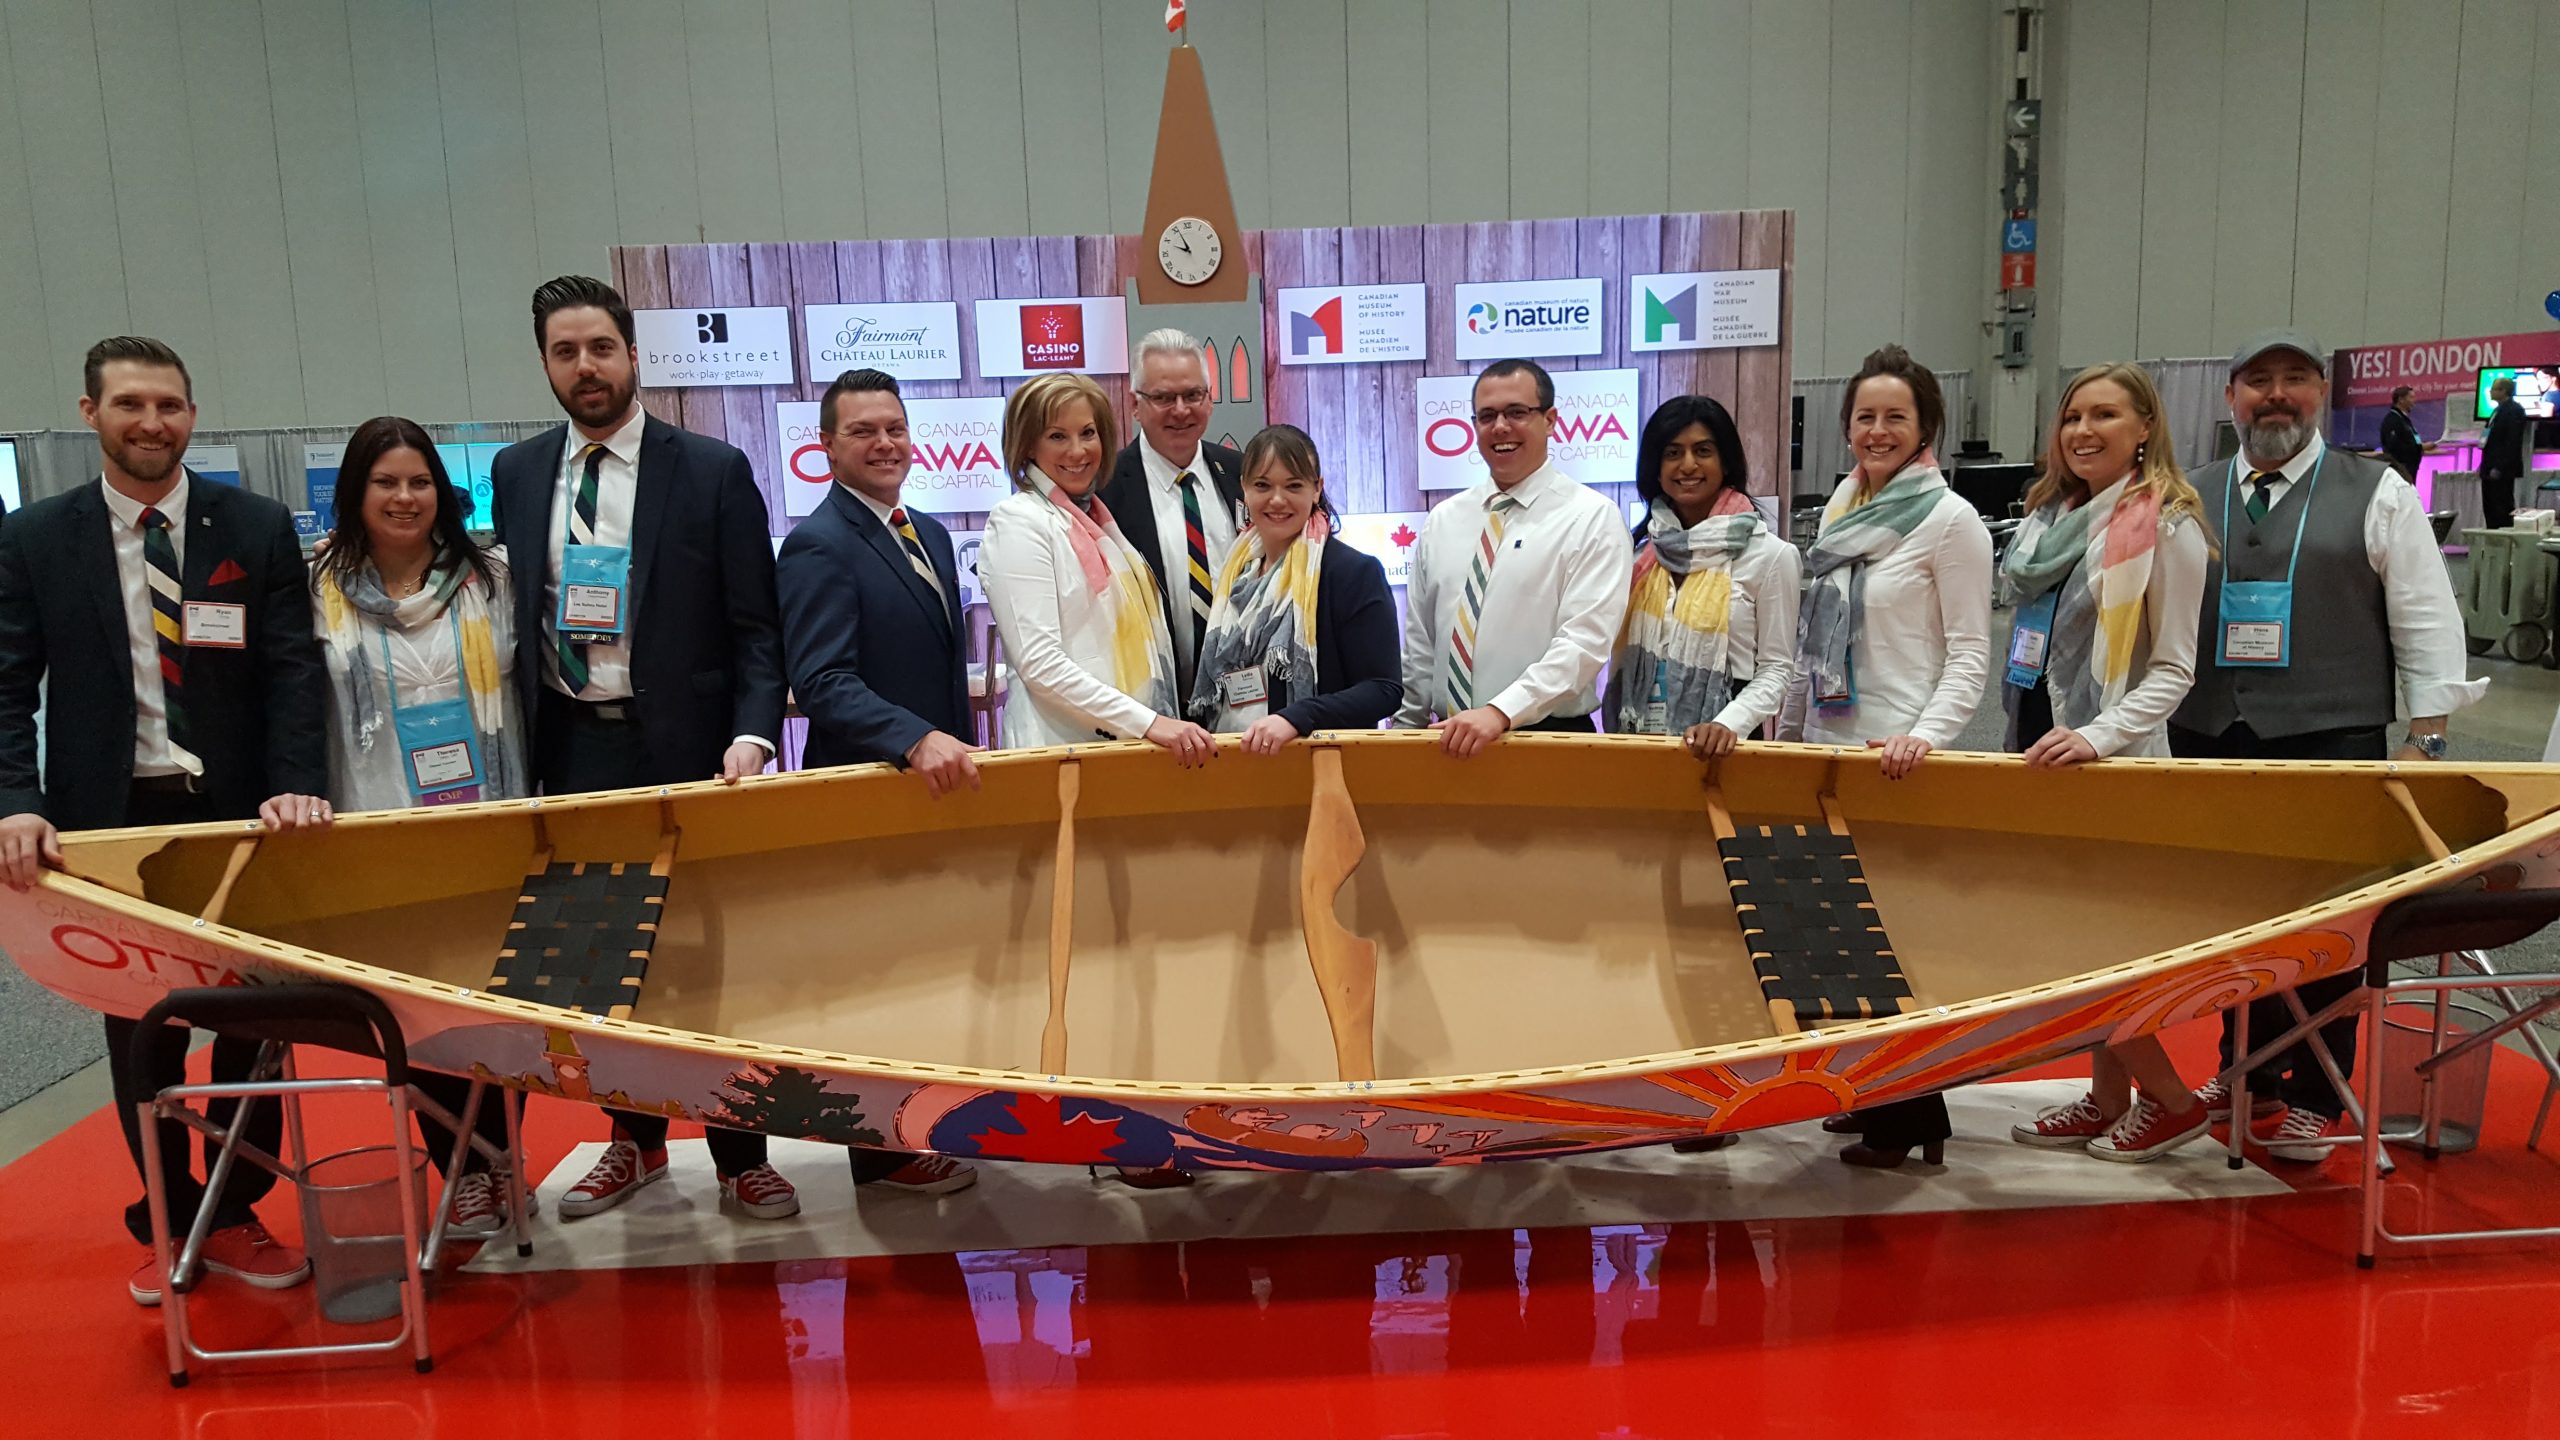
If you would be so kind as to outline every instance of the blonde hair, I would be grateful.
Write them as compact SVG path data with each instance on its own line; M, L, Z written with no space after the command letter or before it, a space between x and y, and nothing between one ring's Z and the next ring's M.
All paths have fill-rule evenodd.
M2087 484L2071 471L2064 448L2062 419L2080 388L2097 381L2112 381L2125 391L2147 432L2137 451L2137 471L2129 489L2157 494L2163 520L2182 515L2201 517L2202 501L2176 460L2163 404L2151 376L2137 364L2117 362L2094 365L2079 372L2066 386L2056 410L2042 474L2028 492L2023 503L2030 514L2067 496L2087 497Z
M1097 383L1085 374L1061 371L1036 376L1013 391L1006 405L1003 433L1004 464L1016 490L1033 491L1029 476L1036 442L1070 403L1080 399L1087 402L1093 415L1104 466L1120 449L1115 418L1107 395Z

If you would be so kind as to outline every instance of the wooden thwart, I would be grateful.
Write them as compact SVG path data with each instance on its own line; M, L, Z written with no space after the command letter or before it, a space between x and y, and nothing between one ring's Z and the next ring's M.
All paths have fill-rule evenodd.
M236 883L255 854L264 837L264 832L246 836L235 842L217 885L199 917L208 924L220 923Z
M1075 812L1080 792L1080 763L1069 759L1059 765L1058 791L1060 808L1053 875L1049 965L1049 1005L1041 1043L1041 1065L1046 1074L1057 1075L1065 1072L1067 1041L1066 999L1072 948L1076 846Z
M1342 775L1340 750L1327 746L1313 750L1314 782L1300 876L1300 896L1303 937L1332 1032L1339 1077L1346 1081L1375 1079L1374 1021L1377 974L1376 943L1356 935L1341 924L1335 909L1337 895L1365 854L1365 838Z
M2403 813L2432 858L2439 861L2450 858L2452 851L2424 816L2403 780L2394 777L2383 780L2383 788Z
M645 867L633 862L557 862L537 819L537 850L524 881L488 991L616 1019L629 1019L638 1000L657 933L680 836L670 803L660 803L661 843L656 857Z

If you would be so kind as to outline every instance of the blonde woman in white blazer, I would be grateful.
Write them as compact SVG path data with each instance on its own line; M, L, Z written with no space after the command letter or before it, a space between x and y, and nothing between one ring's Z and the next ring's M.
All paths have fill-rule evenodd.
M1017 488L987 516L979 560L981 577L1013 678L1001 732L1008 749L1139 737L1171 751L1186 768L1206 763L1216 753L1210 732L1180 717L1169 629L1152 575L1095 492L1118 443L1113 415L1101 387L1082 374L1061 372L1035 377L1009 397L1004 428L1005 461Z

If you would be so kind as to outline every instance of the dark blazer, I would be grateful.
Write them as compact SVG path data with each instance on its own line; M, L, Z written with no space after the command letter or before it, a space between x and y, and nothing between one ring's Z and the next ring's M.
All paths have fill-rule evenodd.
M1169 595L1152 502L1138 441L1134 440L1119 453L1112 471L1099 496L1129 543L1146 562L1157 583L1159 595ZM1215 488L1241 532L1244 528L1239 451L1203 440L1201 448Z
M629 626L634 711L659 784L712 778L733 738L749 734L779 745L785 694L769 512L744 454L733 446L648 417L642 434L632 528ZM516 600L517 683L535 758L544 754L546 667L551 512L569 429L565 424L500 451L492 466L494 526L509 555Z
M2422 443L2407 415L2395 408L2387 410L2381 421L2379 447L2395 468L2406 478L2415 482L2422 457Z
M931 730L969 739L968 681L954 550L947 529L932 517L910 508L907 513L942 587L940 596L914 571L897 536L855 495L839 484L784 542L777 568L787 669L792 692L809 725L803 765L815 767L877 761L897 763Z
M2529 464L2533 422L2519 403L2509 398L2495 408L2482 442L2480 472L2484 477L2495 476L2511 480L2524 474Z
M1335 538L1327 538L1322 558L1315 617L1319 693L1287 704L1277 713L1304 735L1319 729L1373 729L1397 710L1402 697L1399 619L1380 562Z
M125 824L132 773L136 710L126 618L102 480L27 506L0 524L0 814L38 812L66 831ZM265 800L281 793L327 794L326 669L314 635L307 573L289 511L275 501L190 474L182 584L184 600L246 604L249 636L245 649L189 647L182 665L191 750L203 761L205 791L220 817L251 819ZM46 762L39 778L34 720L40 680L45 682Z

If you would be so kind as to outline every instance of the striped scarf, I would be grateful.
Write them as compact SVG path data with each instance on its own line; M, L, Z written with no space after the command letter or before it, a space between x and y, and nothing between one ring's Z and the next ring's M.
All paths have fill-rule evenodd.
M493 628L491 595L476 580L470 566L441 554L420 593L395 601L388 596L369 562L342 588L336 575L324 573L316 587L316 618L330 685L349 733L344 738L353 757L369 757L390 720L390 676L381 674L381 632L386 628L408 633L446 625L448 607L454 608L461 639L461 675L487 773L482 788L489 799L527 794L530 788L521 772L520 739L508 732L509 695ZM505 572L499 569L498 594L506 596Z
M1307 528L1266 572L1259 567L1266 550L1259 529L1250 530L1230 552L1214 584L1212 608L1201 649L1188 713L1198 722L1215 730L1226 711L1220 680L1229 672L1259 664L1273 714L1293 700L1317 693L1316 608L1322 557L1330 527L1320 510L1311 517Z
M1162 715L1177 715L1175 668L1163 603L1147 565L1127 541L1098 494L1090 494L1081 504L1070 499L1047 474L1033 466L1028 473L1034 484L1067 518L1070 542L1088 591L1101 603L1111 628L1112 675L1106 677L1115 689Z
M1853 694L1849 661L1863 624L1865 573L1869 565L1887 555L1935 509L1948 483L1925 457L1907 465L1862 505L1855 501L1860 482L1854 477L1841 483L1824 513L1817 537L1806 558L1807 589L1800 618L1798 650L1814 696ZM1820 705L1825 714L1845 713L1855 706L1854 700Z
M1658 678L1665 700L1664 733L1677 734L1715 717L1730 702L1734 689L1729 667L1732 565L1763 527L1758 511L1739 490L1721 491L1705 520L1685 528L1668 500L1653 500L1646 539L1636 558L1627 613L1620 634L1601 711L1610 731L1646 734Z
M2155 489L2131 486L2129 478L2117 481L2075 509L2062 511L2058 502L2042 507L2023 522L2002 567L2021 602L2036 599L2064 581L2082 561L2094 530L2102 536L2098 574L2091 587L2099 617L2090 648L2090 668L2099 690L2098 714L2117 704L2128 688L2159 531L2161 500Z

